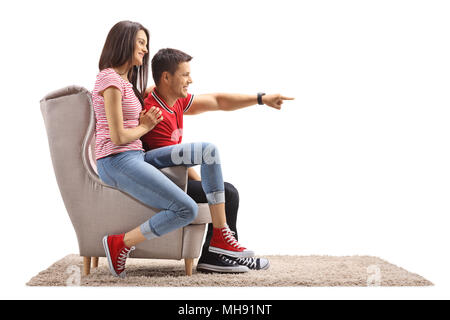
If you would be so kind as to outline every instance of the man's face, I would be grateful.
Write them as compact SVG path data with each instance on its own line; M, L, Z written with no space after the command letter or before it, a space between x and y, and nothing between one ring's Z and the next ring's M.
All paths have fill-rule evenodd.
M170 75L170 80L169 85L172 92L175 95L179 98L186 98L188 93L188 86L192 83L192 79L190 75L190 66L189 62L183 62L178 65L177 71L172 75Z

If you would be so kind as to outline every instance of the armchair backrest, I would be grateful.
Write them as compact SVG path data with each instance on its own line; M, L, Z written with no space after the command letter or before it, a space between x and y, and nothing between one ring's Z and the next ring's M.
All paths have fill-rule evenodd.
M47 132L51 157L58 185L67 209L68 205L67 201L75 201L83 199L77 199L76 194L80 195L80 189L86 181L86 171L97 182L101 183L93 166L92 158L90 154L90 146L94 133L95 123L91 100L91 94L87 89L77 86L70 86L55 91L47 95L40 101L41 109Z

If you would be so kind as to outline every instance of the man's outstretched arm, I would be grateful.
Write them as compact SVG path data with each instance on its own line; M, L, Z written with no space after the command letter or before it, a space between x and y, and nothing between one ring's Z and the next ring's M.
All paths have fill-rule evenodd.
M242 94L218 93L208 94L195 95L191 107L186 111L185 115L193 115L209 111L232 111L257 104L258 103L256 94L252 95ZM268 94L262 96L262 102L266 105L275 108L279 110L284 100L294 100L294 98L285 97L280 94Z

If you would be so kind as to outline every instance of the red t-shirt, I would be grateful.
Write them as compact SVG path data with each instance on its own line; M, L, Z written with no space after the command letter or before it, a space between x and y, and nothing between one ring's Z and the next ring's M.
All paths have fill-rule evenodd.
M183 115L190 107L194 98L194 95L190 94L185 98L178 99L172 107L169 107L163 99L157 94L156 90L153 90L144 101L144 107L147 111L153 106L159 107L162 112L163 120L156 125L153 129L141 138L144 144L144 148L148 150L181 143L183 131Z

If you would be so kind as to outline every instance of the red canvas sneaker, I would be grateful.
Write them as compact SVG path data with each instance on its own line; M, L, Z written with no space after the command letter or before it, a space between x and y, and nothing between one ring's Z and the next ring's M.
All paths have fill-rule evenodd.
M237 258L246 258L254 256L254 252L249 250L242 246L238 243L234 236L234 232L230 230L228 226L222 228L213 228L213 234L212 238L210 242L209 251L212 252L229 256Z
M129 256L131 251L132 251L136 248L134 246L130 248L125 246L123 239L124 239L124 233L119 235L112 235L103 237L103 244L106 255L108 262L110 271L114 276L124 278L126 274L125 270L125 266L126 260Z

